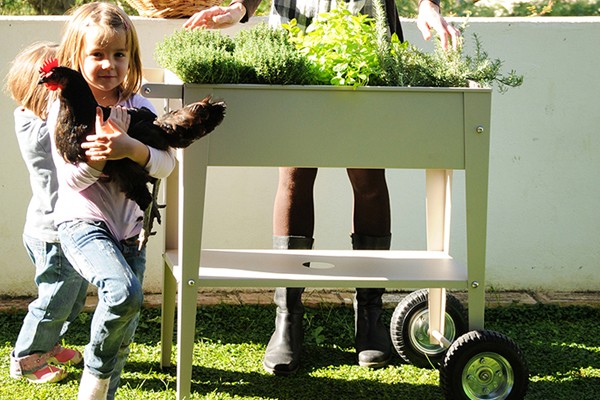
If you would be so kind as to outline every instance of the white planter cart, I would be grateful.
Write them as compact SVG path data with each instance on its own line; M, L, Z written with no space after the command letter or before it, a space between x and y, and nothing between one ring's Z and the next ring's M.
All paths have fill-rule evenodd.
M410 88L303 86L149 84L142 89L146 97L182 100L186 104L210 95L227 103L227 117L216 131L178 153L178 169L167 180L167 197L161 337L162 366L170 366L176 299L177 303L177 399L185 399L190 393L198 287L345 287L428 288L409 295L397 306L392 319L391 334L396 351L406 360L420 366L439 364L442 388L448 399L517 399L523 397L528 385L528 371L523 355L514 342L502 334L484 330L486 228L491 90L464 88ZM273 166L389 168L426 169L427 251L217 250L202 249L202 228L207 168L211 166ZM467 265L460 264L448 254L452 170L465 170L467 246ZM468 324L464 308L445 288L468 290Z

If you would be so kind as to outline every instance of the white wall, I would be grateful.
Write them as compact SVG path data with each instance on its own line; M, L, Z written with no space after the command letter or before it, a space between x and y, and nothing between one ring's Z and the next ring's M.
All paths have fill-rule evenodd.
M600 286L600 189L600 137L597 132L600 121L600 80L597 73L600 62L600 18L507 18L501 19L471 19L466 34L468 52L472 42L471 33L477 33L490 57L504 59L506 69L515 69L526 77L523 85L504 94L494 93L493 101L487 256L488 285L501 289L598 290ZM206 247L269 248L271 235L271 211L277 176L276 169L220 168L210 171L204 243ZM5 149L0 159L0 253L0 295L23 295L36 293L32 282L33 270L21 243L21 232L30 192L26 170L21 160L12 127L13 102L3 93L0 97L0 120L4 128ZM315 192L317 204L316 248L350 248L351 206L350 185L343 170L321 170ZM420 171L387 171L393 206L393 249L423 249L425 245L424 216L424 173ZM59 40L65 17L35 17L21 18L1 17L0 22L0 76L5 77L9 63L21 48L36 40ZM182 21L134 18L142 46L145 67L157 67L152 57L156 43L181 26ZM464 259L464 181L462 173L455 173L453 221L451 248L455 258ZM146 286L147 291L158 291L161 283L161 235L150 241ZM412 20L404 22L407 39L419 47L430 48L420 37Z

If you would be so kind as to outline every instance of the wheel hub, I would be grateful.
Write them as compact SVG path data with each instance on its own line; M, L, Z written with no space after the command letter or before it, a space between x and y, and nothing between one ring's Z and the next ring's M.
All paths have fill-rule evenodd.
M423 309L417 313L411 318L410 325L410 340L413 347L422 353L428 355L435 355L443 352L446 350L438 344L432 344L430 341L430 337L428 332L429 328L429 309ZM456 329L454 321L450 315L446 312L445 317L445 322L444 337L450 341L453 341L456 335Z
M490 352L485 352L477 355L471 358L464 368L462 381L464 391L470 399L484 399L488 400L499 399L505 399L511 391L514 383L514 374L509 362L504 357L499 354Z

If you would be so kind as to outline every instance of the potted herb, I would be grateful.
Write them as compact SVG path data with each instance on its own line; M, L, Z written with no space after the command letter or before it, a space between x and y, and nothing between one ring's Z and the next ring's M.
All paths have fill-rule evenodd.
M292 85L386 86L425 87L467 87L475 83L481 87L488 87L496 83L502 88L520 86L523 78L512 71L507 76L500 73L502 62L488 57L476 35L472 36L475 41L475 55L464 55L462 43L456 49L444 50L438 44L432 53L425 52L406 42L400 42L395 34L389 39L380 5L376 7L377 18L373 19L363 15L352 15L344 6L322 14L303 32L296 26L295 21L283 25L285 30L273 29L263 23L240 32L233 39L210 30L178 31L158 44L155 55L158 64L174 73L185 83L205 84L226 83L250 83Z

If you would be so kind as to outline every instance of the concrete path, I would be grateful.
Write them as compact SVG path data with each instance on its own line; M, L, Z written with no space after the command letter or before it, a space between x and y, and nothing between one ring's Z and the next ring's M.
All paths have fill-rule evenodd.
M504 306L512 304L528 304L532 305L537 303L552 304L563 306L574 305L584 305L594 307L600 307L600 292L540 292L518 291L487 291L486 296L486 307ZM198 293L198 305L232 304L255 304L268 305L273 303L273 290L249 289L203 289ZM327 304L350 307L352 303L353 290L307 289L303 297L304 304L309 307L314 307L320 304ZM24 298L0 298L0 312L10 312L26 310L28 304L34 299L22 297ZM384 306L393 309L401 299L411 291L393 291L384 295ZM161 301L161 294L145 294L145 307L160 307ZM88 311L93 309L97 302L97 297L93 294L88 296L85 307ZM460 292L453 292L457 298L466 305L467 300L466 293Z

